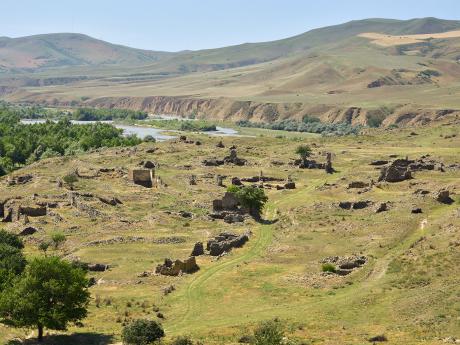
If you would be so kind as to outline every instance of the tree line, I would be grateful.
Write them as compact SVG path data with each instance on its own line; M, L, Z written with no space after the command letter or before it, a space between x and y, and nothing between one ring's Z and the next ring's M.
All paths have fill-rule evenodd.
M17 112L3 106L0 110L0 177L24 165L29 164L41 159L57 156L72 155L100 147L133 146L138 144L142 141L136 136L123 136L123 131L109 124L98 123L81 125L72 124L69 119L62 119L57 122L47 121L46 123L24 124L20 122L20 117Z

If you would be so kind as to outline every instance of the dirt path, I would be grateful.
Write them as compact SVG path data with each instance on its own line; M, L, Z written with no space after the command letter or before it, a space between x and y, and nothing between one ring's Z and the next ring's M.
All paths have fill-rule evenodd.
M216 275L225 270L232 268L241 263L256 258L264 253L271 243L273 235L273 225L266 225L262 224L257 228L256 233L257 239L254 245L246 252L242 255L233 257L229 259L226 258L219 262L213 263L213 265L197 276L190 282L186 289L185 296L186 303L184 307L185 308L185 312L181 319L173 325L168 327L167 331L172 332L188 324L189 320L195 319L198 311L206 298L205 291L205 284ZM265 215L266 219L272 219L276 214L276 209L272 203L267 208Z

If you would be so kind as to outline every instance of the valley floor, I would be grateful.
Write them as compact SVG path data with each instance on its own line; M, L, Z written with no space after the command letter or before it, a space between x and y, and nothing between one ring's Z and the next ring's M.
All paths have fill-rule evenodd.
M46 344L110 344L119 342L122 325L135 318L160 318L169 339L179 335L187 335L206 344L237 344L242 336L250 334L257 322L276 318L285 324L288 337L309 344L366 344L371 337L384 334L390 344L440 344L460 337L460 205L460 123L458 118L448 117L443 121L429 127L372 131L356 137L325 137L257 129L245 129L246 137L223 138L224 148L216 148L220 138L189 134L189 139L201 141L201 145L189 144L177 140L128 148L103 149L84 155L43 160L17 171L14 175L32 174L33 178L27 184L8 186L6 177L0 179L0 199L20 197L23 204L56 199L58 205L45 216L29 217L29 225L39 230L26 238L26 251L29 256L39 255L38 244L56 230L66 234L66 243L56 254L73 259L111 265L108 271L91 273L97 283L90 288L92 299L88 316L81 327L72 327L65 333L50 332ZM226 176L224 184L229 185L232 177L258 176L261 170L264 176L293 179L297 188L292 190L279 190L266 184L265 191L269 198L261 223L248 218L242 223L229 224L208 218L213 200L223 196L225 189L216 185L215 174ZM166 258L183 259L189 256L196 241L204 241L224 231L239 233L252 231L247 245L217 259L208 255L197 257L199 272L176 277L149 274ZM433 170L416 172L413 179L394 183L378 182L379 168L369 164L375 160L393 160L392 155L417 159L423 156L443 164L445 171ZM127 179L127 170L148 159L159 164L156 172L166 185L150 189L135 185ZM300 169L292 164L296 158L295 149L300 144L311 145L316 162L324 162L326 152L332 152L334 173L327 175L323 169ZM322 273L322 260L334 256L345 257L353 255L366 256L366 263L345 276ZM81 175L74 190L82 195L82 200L93 212L77 209L59 198L69 192L56 181L75 170ZM214 157L222 159L232 145L236 145L238 154L249 162L246 166L203 167L202 160ZM19 330L0 326L0 341L34 337L30 330ZM440 189L448 189L455 200L450 206L434 199ZM342 209L338 202L369 201L363 209ZM19 233L25 226L22 222L2 223L3 228ZM376 182L364 188L348 188L351 181ZM101 202L99 197L119 199L122 203L114 206ZM375 208L387 202L388 211L376 213ZM197 185L189 185L190 175L197 175ZM176 289L165 295L162 289L172 285ZM413 214L413 208L421 208L423 213ZM192 217L185 217L181 211L190 212Z

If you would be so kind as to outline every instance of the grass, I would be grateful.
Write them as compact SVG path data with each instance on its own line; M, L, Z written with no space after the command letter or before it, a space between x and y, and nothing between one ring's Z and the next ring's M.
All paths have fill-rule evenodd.
M70 327L68 332L56 332L51 341L58 339L63 344L86 344L83 340L85 333L105 337L99 343L118 343L122 324L137 318L157 319L156 312L164 314L163 324L169 340L179 335L188 335L207 344L236 344L241 334L250 334L257 323L277 317L287 324L290 336L318 344L365 344L370 337L384 334L392 344L438 344L437 338L458 335L458 282L456 278L456 263L460 258L452 243L460 240L455 229L460 226L456 211L458 204L447 206L435 202L432 196L420 197L413 193L419 188L435 191L443 187L460 188L458 170L418 172L413 180L379 186L361 194L347 188L349 181L377 179L378 171L367 163L395 153L412 158L427 154L447 164L456 162L460 154L459 136L446 139L439 134L455 131L454 125L415 128L419 136L408 136L415 129L371 130L366 136L325 138L307 134L282 133L259 129L245 129L244 133L256 136L214 138L191 132L188 137L202 141L202 146L171 142L141 144L136 151L117 148L77 156L69 159L55 158L36 163L16 173L33 173L35 179L27 185L8 187L0 180L1 197L22 196L27 203L30 195L58 195L65 191L56 187L55 180L76 168L133 167L143 160L150 159L160 163L158 173L169 186L161 189L147 189L131 184L126 178L104 174L94 179L80 179L74 184L77 191L118 197L124 204L114 207L87 200L91 204L106 215L93 221L69 206L53 210L62 216L63 222L54 222L51 217L28 219L40 229L26 244L27 257L40 255L36 244L58 230L66 235L66 241L55 253L77 257L86 262L110 264L112 268L107 272L91 273L100 283L90 288L93 299L83 328ZM296 190L266 189L269 200L262 218L276 222L263 224L250 220L243 224L227 224L220 221L210 221L206 216L212 200L223 195L225 188L216 186L212 174L229 176L223 183L229 184L230 177L258 176L261 169L265 176L286 178L289 174L296 183ZM222 231L252 231L250 242L216 261L207 256L196 258L201 269L192 275L177 277L155 276L140 278L139 273L153 270L165 257L184 258L189 255L196 241L203 241ZM347 256L353 254L367 255L368 263L348 276L322 275L321 259L330 256ZM301 143L313 147L313 159L324 161L323 152L332 152L336 174L328 175L321 170L298 169L288 164L297 157L294 149ZM214 147L221 138L226 148L236 144L239 156L246 158L250 164L242 167L227 166L206 168L199 163L205 158L226 156L228 150ZM375 214L372 209L349 211L339 209L335 203L350 200L391 201L390 211ZM87 242L120 237L142 237L141 242L103 244L89 247ZM30 331L0 327L0 342L18 336L27 337ZM173 237L182 238L183 242L159 244L154 240ZM191 211L195 217L185 220L176 213L181 210ZM423 208L423 215L413 215L409 212L413 204ZM197 176L197 185L189 186L187 177L192 174ZM10 231L18 231L22 225L3 223ZM175 285L175 291L165 297L162 288ZM153 146L159 148L153 155L144 151ZM274 160L284 162L281 167L271 165Z

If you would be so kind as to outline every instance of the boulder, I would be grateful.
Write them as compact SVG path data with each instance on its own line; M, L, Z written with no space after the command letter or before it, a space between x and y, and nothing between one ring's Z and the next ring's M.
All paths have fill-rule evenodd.
M152 169L156 168L156 164L149 160L145 161L143 161L139 164L144 168L148 169Z
M381 202L383 203L378 204L375 210L375 213L378 213L383 212L388 210L388 204L385 202Z
M192 251L191 256L199 256L204 254L204 247L202 242L196 242Z
M239 178L237 177L233 177L231 180L231 184L234 185L239 186L243 185L243 184Z
M97 263L95 264L88 264L87 268L88 268L89 271L98 272L103 272L109 269L109 265Z
M423 213L422 209L420 208L413 208L411 211L412 214L419 214Z
M19 236L27 236L32 235L38 231L36 228L32 227L27 227L23 229L19 234Z

